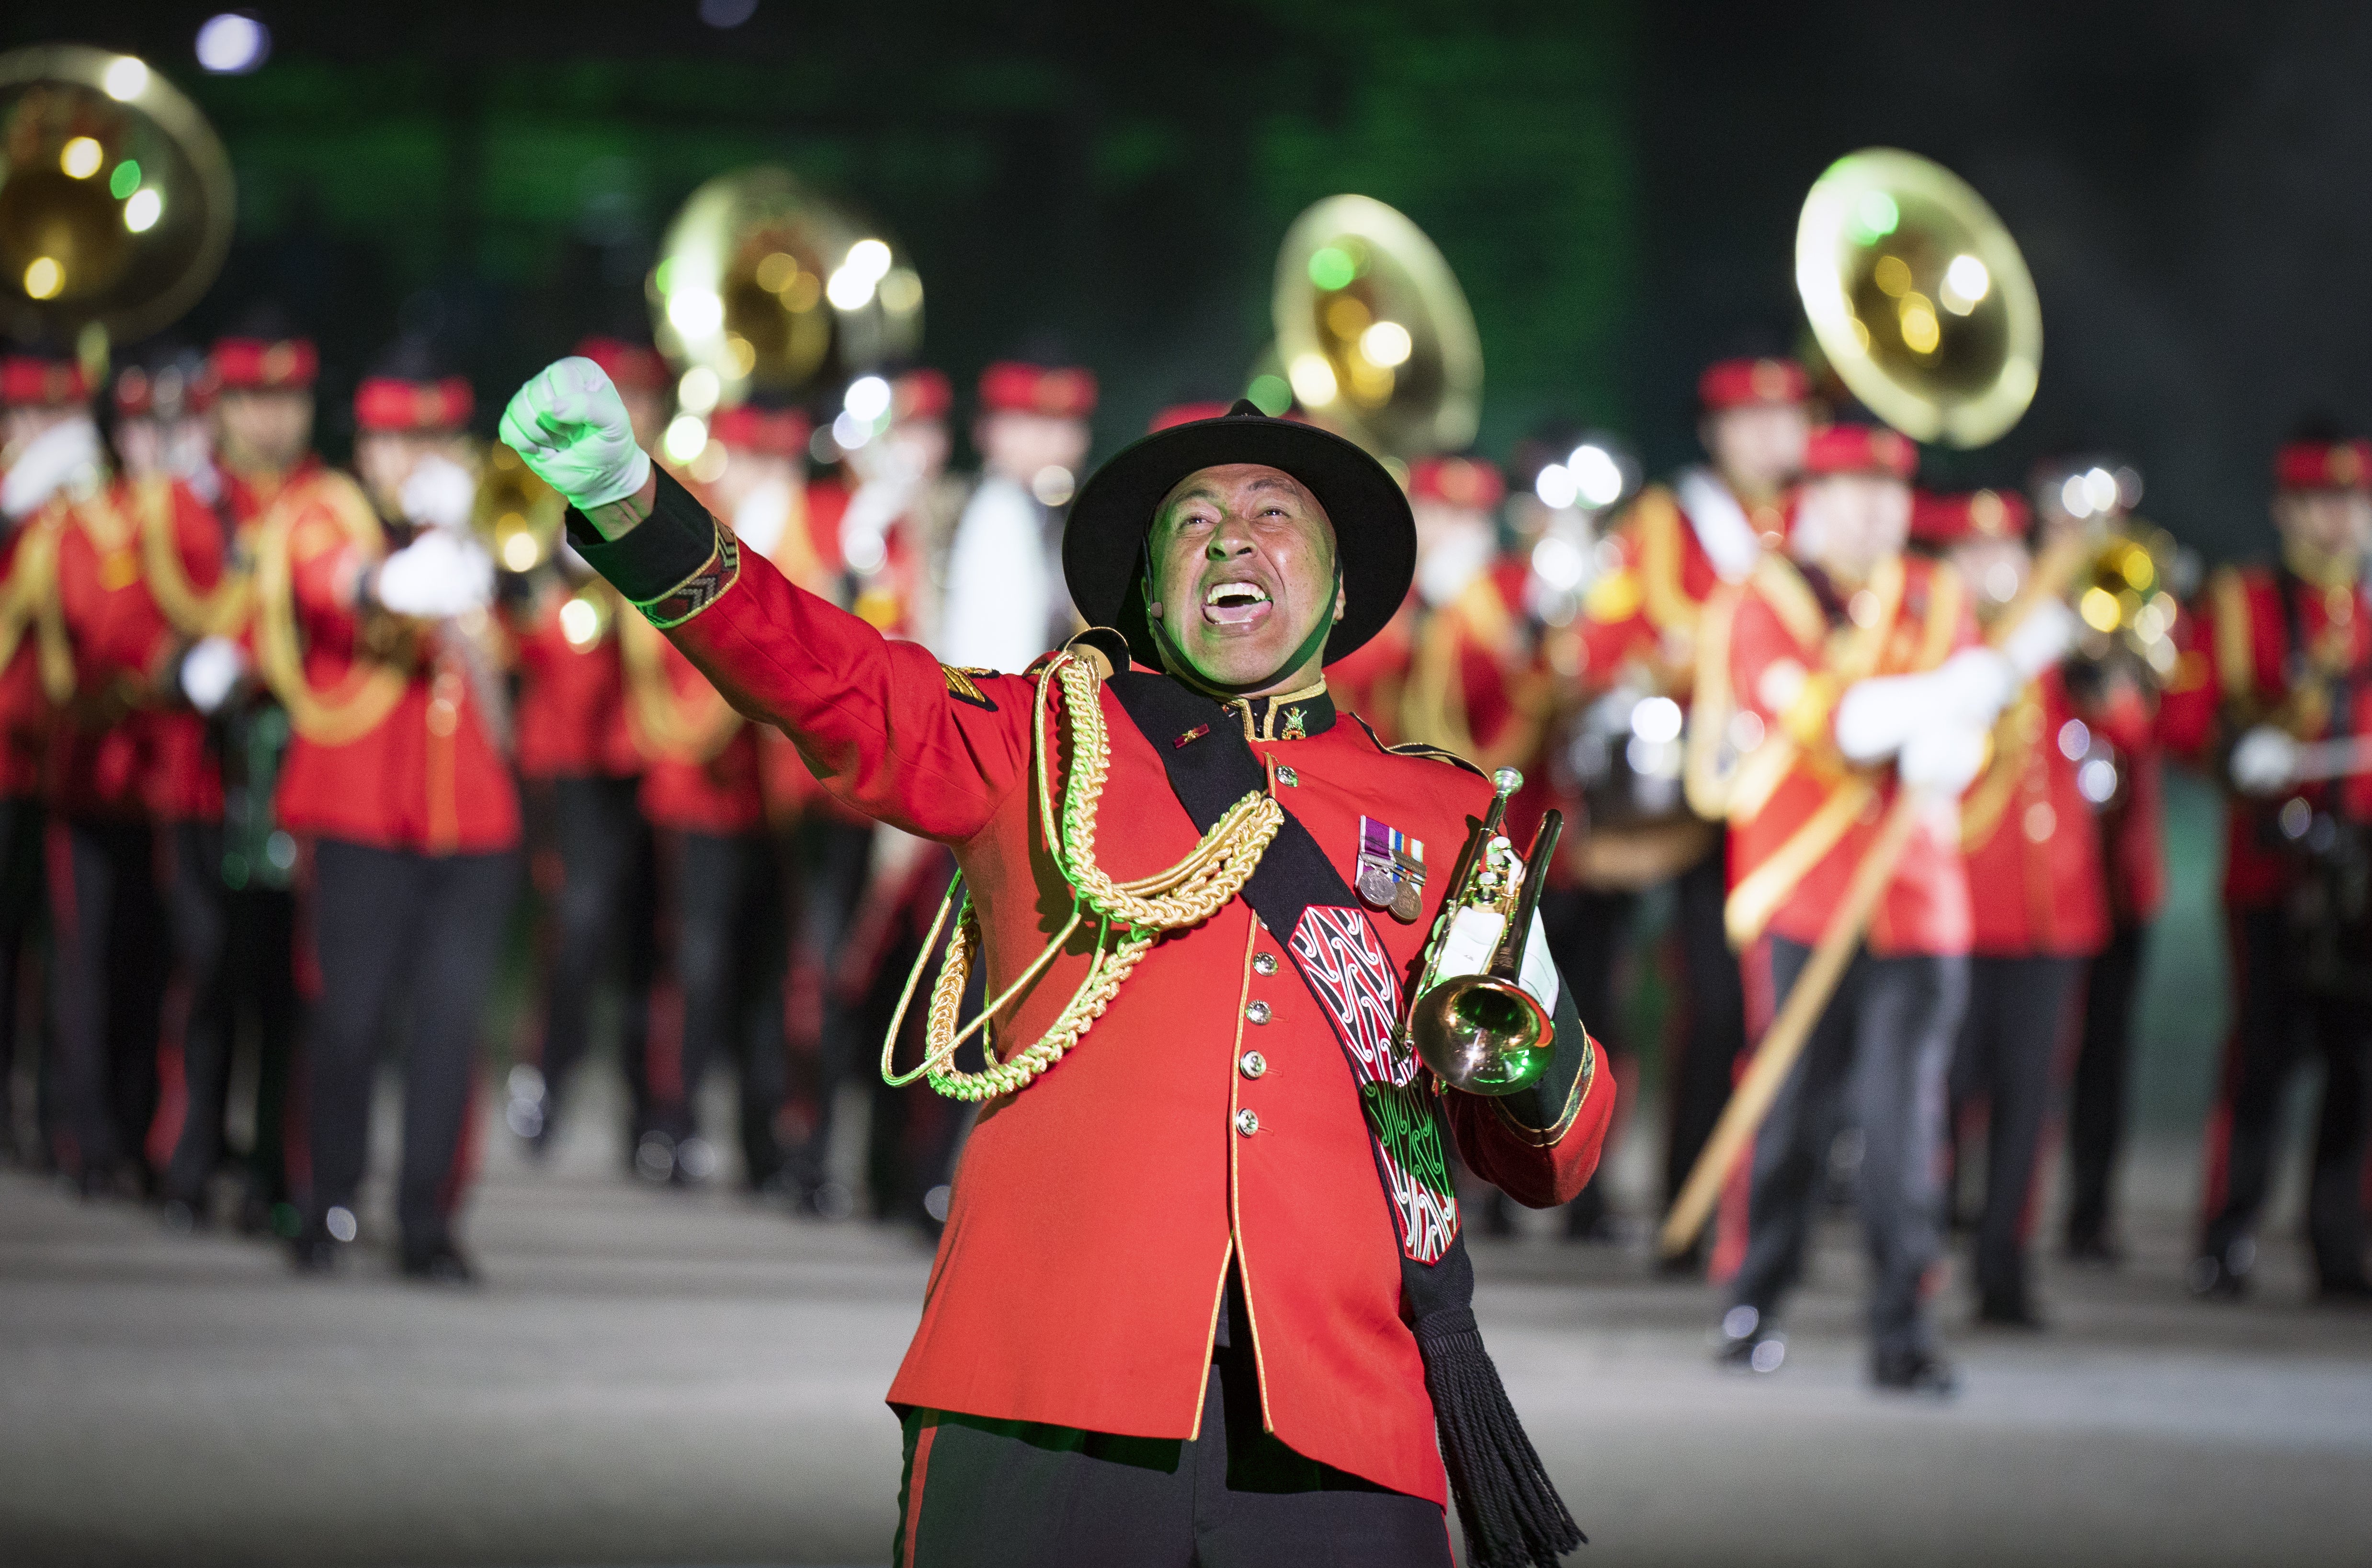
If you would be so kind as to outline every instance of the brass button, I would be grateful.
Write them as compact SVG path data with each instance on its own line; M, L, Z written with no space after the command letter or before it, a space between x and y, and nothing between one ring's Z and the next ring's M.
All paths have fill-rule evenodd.
M1252 967L1257 973L1264 977L1273 975L1278 970L1278 959L1273 954L1260 952L1255 955L1252 960Z
M1248 1107L1238 1110L1233 1119L1235 1128L1240 1136L1250 1137L1259 1131L1260 1120L1256 1112Z
M1239 1057L1238 1067L1242 1075L1248 1079L1257 1079L1263 1075L1266 1070L1265 1057L1259 1051L1248 1051Z
M1246 1016L1253 1025L1265 1025L1272 1016L1269 1005L1262 1001L1254 1000L1246 1006Z

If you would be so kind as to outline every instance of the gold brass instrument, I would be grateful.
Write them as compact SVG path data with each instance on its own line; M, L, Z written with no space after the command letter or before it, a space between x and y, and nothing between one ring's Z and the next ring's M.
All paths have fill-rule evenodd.
M565 500L532 472L510 447L497 441L480 454L471 528L503 570L524 575L552 558L564 522Z
M1480 342L1468 303L1447 262L1424 233L1396 209L1366 196L1346 194L1327 198L1306 210L1290 227L1277 259L1273 296L1275 354L1295 396L1312 419L1381 456L1405 460L1468 447L1478 429L1482 373Z
M176 319L209 285L221 267L232 236L236 195L228 160L213 129L187 98L137 57L79 45L46 44L0 53L0 329L23 342L75 343L95 380L104 369L108 343L145 338Z
M1870 148L1840 158L1815 181L1800 214L1796 247L1796 286L1820 351L1847 389L1880 418L1913 439L1966 448L1987 445L2014 426L2032 399L2038 381L2042 335L2039 302L2029 269L2006 227L1973 189L1936 163L1898 149Z
M1494 774L1494 796L1484 819L1470 834L1427 948L1421 984L1401 1038L1438 1078L1450 1086L1482 1095L1507 1095L1528 1087L1544 1073L1554 1052L1553 1023L1546 1008L1519 983L1524 953L1562 826L1562 813L1551 809L1520 865L1502 830L1508 800L1523 782L1519 771L1504 767Z
M892 243L842 205L811 191L785 168L759 165L716 176L695 190L669 226L647 290L657 347L682 377L677 391L685 416L702 422L714 409L742 402L753 390L796 395L911 356L921 342L923 287L918 274ZM671 454L687 462L693 453L674 449Z

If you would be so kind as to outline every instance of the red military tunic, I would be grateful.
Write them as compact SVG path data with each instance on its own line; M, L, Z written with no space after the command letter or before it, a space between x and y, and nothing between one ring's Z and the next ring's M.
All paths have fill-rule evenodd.
M1619 552L1618 564L1591 586L1580 616L1581 667L1588 685L1601 690L1612 683L1624 664L1638 665L1655 673L1657 689L1687 706L1694 677L1693 656L1703 611L1726 580L1703 541L1701 524L1689 517L1672 490L1657 483L1640 492L1610 538ZM1739 506L1760 546L1785 538L1785 514L1775 503ZM1705 482L1717 483L1706 470L1697 470Z
M645 767L637 801L645 819L657 827L727 838L758 830L766 819L757 732L731 709L686 658L637 615L620 631L627 640L627 727Z
M582 591L611 598L610 624L596 624L593 636L573 641L563 613L575 597L563 584L548 585L512 623L519 684L516 708L517 761L520 775L530 780L633 776L644 766L628 730L623 673L615 622L619 610L606 585L596 583Z
M458 628L404 621L355 605L359 577L384 549L378 521L354 482L326 468L290 482L274 501L259 546L259 633L265 670L288 710L295 733L275 797L276 815L288 831L432 855L508 850L519 842L519 813L511 771L484 710L483 670L473 676Z
M1545 754L1555 715L1555 698L1544 655L1532 637L1525 609L1529 567L1522 556L1502 556L1457 595L1421 621L1402 695L1401 733L1413 740L1447 749L1486 772L1514 766L1524 773L1524 784L1509 804L1506 819L1510 838L1518 847L1528 844L1551 806L1560 805Z
M2372 598L2355 582L2320 587L2271 567L2222 568L2211 579L2180 665L2160 707L2159 730L2173 751L2203 762L2220 755L2220 748L2257 723L2276 723L2302 740L2372 731ZM2372 820L2372 774L2360 774L2336 784L2311 784L2264 801L2232 793L2228 806L2224 900L2234 907L2268 907L2280 903L2294 887L2303 858L2282 849L2273 819L2283 802L2296 795L2320 806L2336 788L2352 818ZM2319 699L2293 693L2291 640L2282 598L2285 580L2307 659L2322 670L2354 674L2355 713L2331 714Z
M2109 923L2099 831L2094 812L2077 786L2077 763L2062 742L2071 724L2080 723L2055 668L2026 687L1995 723L1993 762L1962 799L1962 834L1972 906L1972 952L1986 957L2089 957L2107 944Z
M1420 613L1418 600L1413 592L1389 623L1374 637L1352 654L1326 668L1327 683L1340 712L1357 714L1389 745L1406 738L1400 723L1402 697L1415 649L1415 630Z
M57 540L56 593L74 660L75 692L50 751L49 795L54 809L82 818L219 819L222 809L221 776L211 757L203 719L184 704L175 685L174 660L188 639L170 622L159 598L211 593L224 577L224 540L215 515L179 482L120 480L72 509ZM151 580L152 566L176 575L168 584Z
M1917 558L1892 557L1843 606L1825 601L1806 571L1773 552L1763 556L1726 616L1707 624L1699 689L1700 710L1750 714L1762 738L1739 762L1730 797L1731 890L1727 915L1732 942L1741 947L1766 931L1806 946L1816 944L1899 788L1890 767L1856 768L1836 750L1832 730L1835 705L1847 686L1862 678L1931 670L1957 649L1976 645L1977 633L1959 578L1948 566ZM1868 949L1880 956L1966 954L1973 938L1972 920L1956 806L1944 802L1916 826L1869 929Z
M1202 924L1161 938L1077 1047L1027 1089L987 1104L966 1148L918 1333L890 1394L893 1403L1141 1436L1192 1438L1199 1423L1215 1318L1231 1259L1241 1266L1267 1427L1297 1452L1406 1493L1442 1502L1448 1495L1418 1352L1403 1315L1399 1252L1354 1080L1330 1026L1273 935L1237 900ZM990 991L1014 981L1069 914L1073 894L1040 839L1028 678L948 671L919 645L890 642L746 552L731 579L670 634L738 709L786 729L833 796L892 825L952 845L982 917ZM1276 794L1306 824L1347 882L1355 877L1363 813L1425 841L1428 864L1448 867L1489 793L1481 780L1443 761L1386 753L1320 694L1274 704L1254 743ZM1613 1097L1610 1078L1585 1065L1557 1128L1528 1133L1496 1102L1448 1093L1452 1132L1473 1170L1529 1203L1570 1199L1593 1169ZM1111 751L1098 843L1108 874L1128 879L1172 864L1198 841L1156 751L1108 691L1100 700ZM1038 1039L1080 984L1089 952L1083 932L996 1021L1001 1051ZM1433 876L1420 922L1375 921L1392 959L1410 979L1448 878ZM1239 1054L1257 1047L1268 1065L1256 1078L1239 1070ZM1285 740L1297 705L1308 738ZM1249 1135L1234 1121L1247 1109L1260 1119Z

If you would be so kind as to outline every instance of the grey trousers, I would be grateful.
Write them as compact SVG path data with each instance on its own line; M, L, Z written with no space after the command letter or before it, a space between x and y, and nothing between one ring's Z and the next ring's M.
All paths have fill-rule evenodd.
M1762 1124L1753 1149L1747 1251L1732 1286L1734 1300L1769 1323L1801 1274L1826 1149L1847 1105L1865 1139L1858 1201L1871 1267L1868 1326L1874 1347L1880 1352L1927 1349L1929 1336L1921 1304L1923 1275L1940 1255L1942 1191L1939 1155L1945 1126L1946 1074L1968 994L1968 959L1959 957L1875 958L1866 953L1854 958ZM1774 998L1782 1004L1810 956L1806 946L1775 937L1770 943Z

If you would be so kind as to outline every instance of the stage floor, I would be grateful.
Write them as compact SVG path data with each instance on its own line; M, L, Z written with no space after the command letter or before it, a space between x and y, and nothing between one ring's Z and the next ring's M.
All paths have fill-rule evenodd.
M529 1167L497 1133L468 1226L488 1283L466 1294L404 1286L367 1244L339 1280L292 1280L276 1251L222 1235L172 1237L137 1208L78 1203L24 1174L0 1175L0 1561L27 1567L885 1563L895 1511L899 1434L879 1400L916 1316L928 1259L912 1240L857 1223L800 1222L728 1193L657 1191L619 1179L607 1140L585 1122L546 1167ZM2113 1277L2044 1266L2049 1334L1975 1332L1955 1291L1940 1314L1967 1387L1948 1407L1878 1397L1864 1386L1851 1229L1831 1224L1779 1376L1724 1375L1708 1362L1709 1291L1651 1279L1643 1253L1527 1238L1477 1244L1481 1317L1518 1408L1594 1544L1574 1561L1592 1564L2358 1564L2372 1522L2372 1317L2308 1307L2293 1242L2271 1241L2257 1297L2239 1307L2194 1305L2179 1285L2188 1162L2172 1151L2141 1171L2136 1256Z

